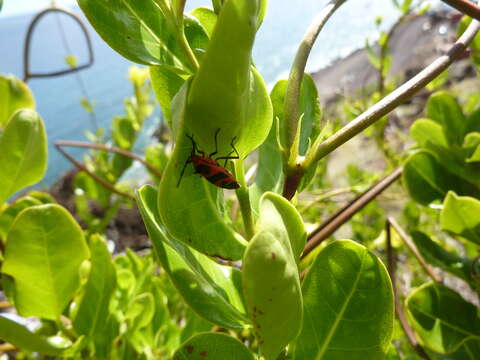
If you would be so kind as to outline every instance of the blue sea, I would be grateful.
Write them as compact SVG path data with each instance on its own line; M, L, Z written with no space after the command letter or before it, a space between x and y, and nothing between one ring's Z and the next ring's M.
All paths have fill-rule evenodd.
M86 140L85 131L93 129L94 125L91 118L80 105L80 98L86 95L95 103L96 122L108 131L112 117L123 114L123 99L132 95L132 88L127 79L127 71L132 64L108 47L89 25L89 33L92 38L95 61L94 65L88 69L77 73L55 78L33 79L28 83L35 95L38 111L45 121L49 140L49 170L41 186L51 185L60 174L72 166L52 147L55 140ZM254 49L254 61L270 87L279 79L286 77L297 47L306 29L314 17L328 0L303 0L296 2L289 0L270 0L267 16L258 33ZM392 23L399 15L388 0L350 0L338 10L320 35L310 57L307 70L314 71L364 45L366 38L374 39L377 34L374 18L382 15L384 28ZM34 34L31 49L31 70L37 72L47 72L65 68L64 56L74 53L80 65L87 60L86 42L77 25L67 17L50 14L40 21ZM11 74L23 78L23 48L27 27L34 13L6 17L0 13L0 73ZM136 147L138 153L151 139L151 135L162 119L158 108L154 115L147 122ZM187 3L189 9L199 6L208 6L209 2L193 0ZM83 151L71 148L71 153L80 159ZM60 28L64 29L66 43L60 35ZM71 11L82 14L76 6Z

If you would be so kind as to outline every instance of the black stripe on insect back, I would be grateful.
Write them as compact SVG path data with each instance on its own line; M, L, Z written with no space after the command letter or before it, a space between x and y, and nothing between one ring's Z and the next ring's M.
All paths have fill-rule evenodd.
M219 172L209 177L206 177L206 179L210 182L215 184L220 181L224 179L229 178L229 175L223 172Z
M201 164L194 164L195 172L204 175L202 176L207 176L210 174L211 170L211 169L209 166Z

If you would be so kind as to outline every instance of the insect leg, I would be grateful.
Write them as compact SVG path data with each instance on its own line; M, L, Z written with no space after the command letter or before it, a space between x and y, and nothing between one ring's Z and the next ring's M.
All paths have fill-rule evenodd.
M217 143L218 134L220 130L220 128L218 128L215 133L214 140L215 138L215 151L208 155L210 156L207 157L211 158L218 153L218 141Z
M230 160L239 159L240 157L238 152L234 145L236 138L237 137L234 137L231 142L231 146L233 150L226 156L222 157L217 157L216 159L217 161L220 160L224 159L225 160L224 167L226 166L228 160ZM237 154L234 156L230 156L234 153Z
M188 164L192 162L191 157L189 157L186 161L181 172L177 185L177 189L179 187L180 183L185 171Z
M195 141L193 137L193 134L191 135L186 134L187 137L191 140L192 144L192 154L198 153L202 155L203 156L205 156L205 152L198 149Z

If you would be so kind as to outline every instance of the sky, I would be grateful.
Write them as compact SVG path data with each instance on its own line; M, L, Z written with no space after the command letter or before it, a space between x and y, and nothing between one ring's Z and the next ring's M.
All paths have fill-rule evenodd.
M51 6L52 0L3 0L3 7L0 13L0 17L4 17L22 14L29 13ZM55 2L57 6L62 7L68 7L74 4L76 4L76 0L57 0L53 2Z

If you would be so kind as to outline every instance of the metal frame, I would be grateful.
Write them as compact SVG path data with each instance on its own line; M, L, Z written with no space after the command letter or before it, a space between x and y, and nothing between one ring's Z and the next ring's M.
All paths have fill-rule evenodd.
M23 57L24 77L25 82L32 78L40 78L60 76L76 72L87 68L93 65L94 61L94 57L92 43L86 27L80 18L75 14L65 9L55 7L51 7L44 10L35 15L28 28L25 40ZM54 13L55 12L70 16L80 27L84 34L88 50L88 60L86 63L74 68L45 73L34 73L30 72L30 45L32 40L32 36L36 26L41 18L50 13Z

